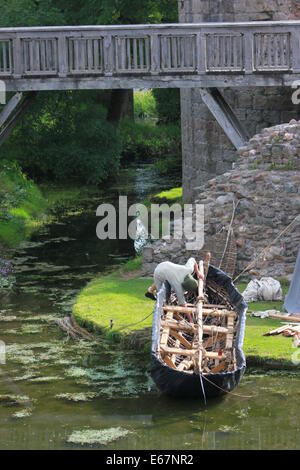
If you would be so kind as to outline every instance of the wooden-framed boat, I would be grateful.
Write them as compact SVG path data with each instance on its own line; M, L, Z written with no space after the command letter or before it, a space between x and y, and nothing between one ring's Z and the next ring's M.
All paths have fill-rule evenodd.
M232 391L239 383L242 378L246 368L246 362L243 350L247 305L241 295L235 287L230 277L219 269L212 266L207 267L206 283L200 282L198 296L189 294L186 298L188 303L186 307L178 306L176 295L170 290L170 285L166 282L158 293L154 313L152 335L151 368L151 375L158 388L165 394L176 397L189 397L205 399L218 396L224 393ZM200 271L204 271L203 262L199 262Z

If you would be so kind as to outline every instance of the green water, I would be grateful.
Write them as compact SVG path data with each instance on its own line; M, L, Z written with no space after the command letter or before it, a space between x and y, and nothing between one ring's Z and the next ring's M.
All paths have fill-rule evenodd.
M152 170L142 167L124 174L119 186L111 189L108 196L101 193L76 215L60 216L59 220L39 233L15 254L17 284L15 292L0 299L0 339L6 343L6 365L0 366L0 449L69 449L82 447L66 442L75 431L117 429L114 441L101 448L116 449L229 449L300 448L300 426L298 417L300 405L300 376L295 375L247 373L236 393L244 397L227 396L220 400L210 402L207 407L197 401L176 401L160 395L148 374L149 356L142 353L119 351L100 339L93 343L71 341L56 326L52 321L71 312L72 303L77 293L92 277L133 254L132 242L98 241L95 235L96 220L95 211L98 203L113 201L119 193L124 194L131 188L130 197L139 199L159 189L160 178ZM118 428L129 433L118 439Z

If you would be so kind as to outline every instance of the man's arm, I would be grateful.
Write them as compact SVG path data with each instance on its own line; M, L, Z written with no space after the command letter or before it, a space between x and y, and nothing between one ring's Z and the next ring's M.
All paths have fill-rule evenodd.
M197 276L198 280L200 279L204 280L204 276L200 273L199 268L197 263L195 263L194 268L194 270Z

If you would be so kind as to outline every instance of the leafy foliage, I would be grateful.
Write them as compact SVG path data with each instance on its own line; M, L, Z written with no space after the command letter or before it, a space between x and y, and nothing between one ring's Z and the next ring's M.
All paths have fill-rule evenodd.
M0 0L0 9L1 13L0 18L0 27L36 26L41 25L47 26L50 25L60 25L65 23L64 15L59 7L59 4L56 5L52 0L10 0L9 2L6 0Z
M180 130L178 134L178 126L174 125L162 126L157 126L151 122L143 121L134 122L128 119L123 119L120 127L124 158L131 159L142 159L147 160L165 158L168 156L175 156L180 155L181 139Z
M87 0L68 0L69 9L65 13L70 23L77 24L133 24L145 23L176 22L178 19L178 5L177 0Z
M108 123L106 110L101 105L101 93L97 92L62 92L40 93L35 101L4 147L0 149L0 158L16 159L31 177L62 180L75 178L85 183L98 183L115 173L119 165L121 150L121 144L117 130ZM0 27L16 26L60 25L81 24L120 24L173 22L178 20L177 0L68 0L68 2L57 0L0 0ZM136 129L128 125L127 129L130 134L122 141L125 145L125 154L131 151L137 156L141 152L154 157L156 151L161 155L177 152L177 144L172 135L165 137L163 129L159 130L138 124ZM164 119L162 109L167 106L168 98L163 99L157 98L160 109L159 113L161 121L168 122L173 121L170 117L174 108L166 109L164 115L169 113L169 117ZM152 95L145 95L148 99L149 110L154 113L155 105Z
M156 101L156 107L159 121L163 123L174 123L179 122L181 117L180 98L180 89L156 89L152 91Z
M146 91L138 91L134 93L134 111L135 119L146 119L151 120L149 119L157 120L157 105L152 90L148 90Z
M114 126L106 121L106 109L97 102L98 93L78 92L61 92L40 94L18 129L2 149L1 155L18 160L24 169L33 177L39 179L55 179L59 180L74 178L87 183L98 183L114 173L117 169L119 164L121 149L117 131Z
M13 163L2 162L0 166L0 248L4 246L16 246L25 238L30 234L35 225L35 220L46 210L46 203L38 188L33 182L28 180L24 174L20 170L19 166Z

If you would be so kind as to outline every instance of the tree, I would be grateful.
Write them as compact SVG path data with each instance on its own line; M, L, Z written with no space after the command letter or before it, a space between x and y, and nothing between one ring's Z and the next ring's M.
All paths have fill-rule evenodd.
M6 0L0 0L0 9L1 13L0 18L0 27L10 27L47 25L60 25L65 23L65 18L61 11L52 0L10 0L9 2Z

